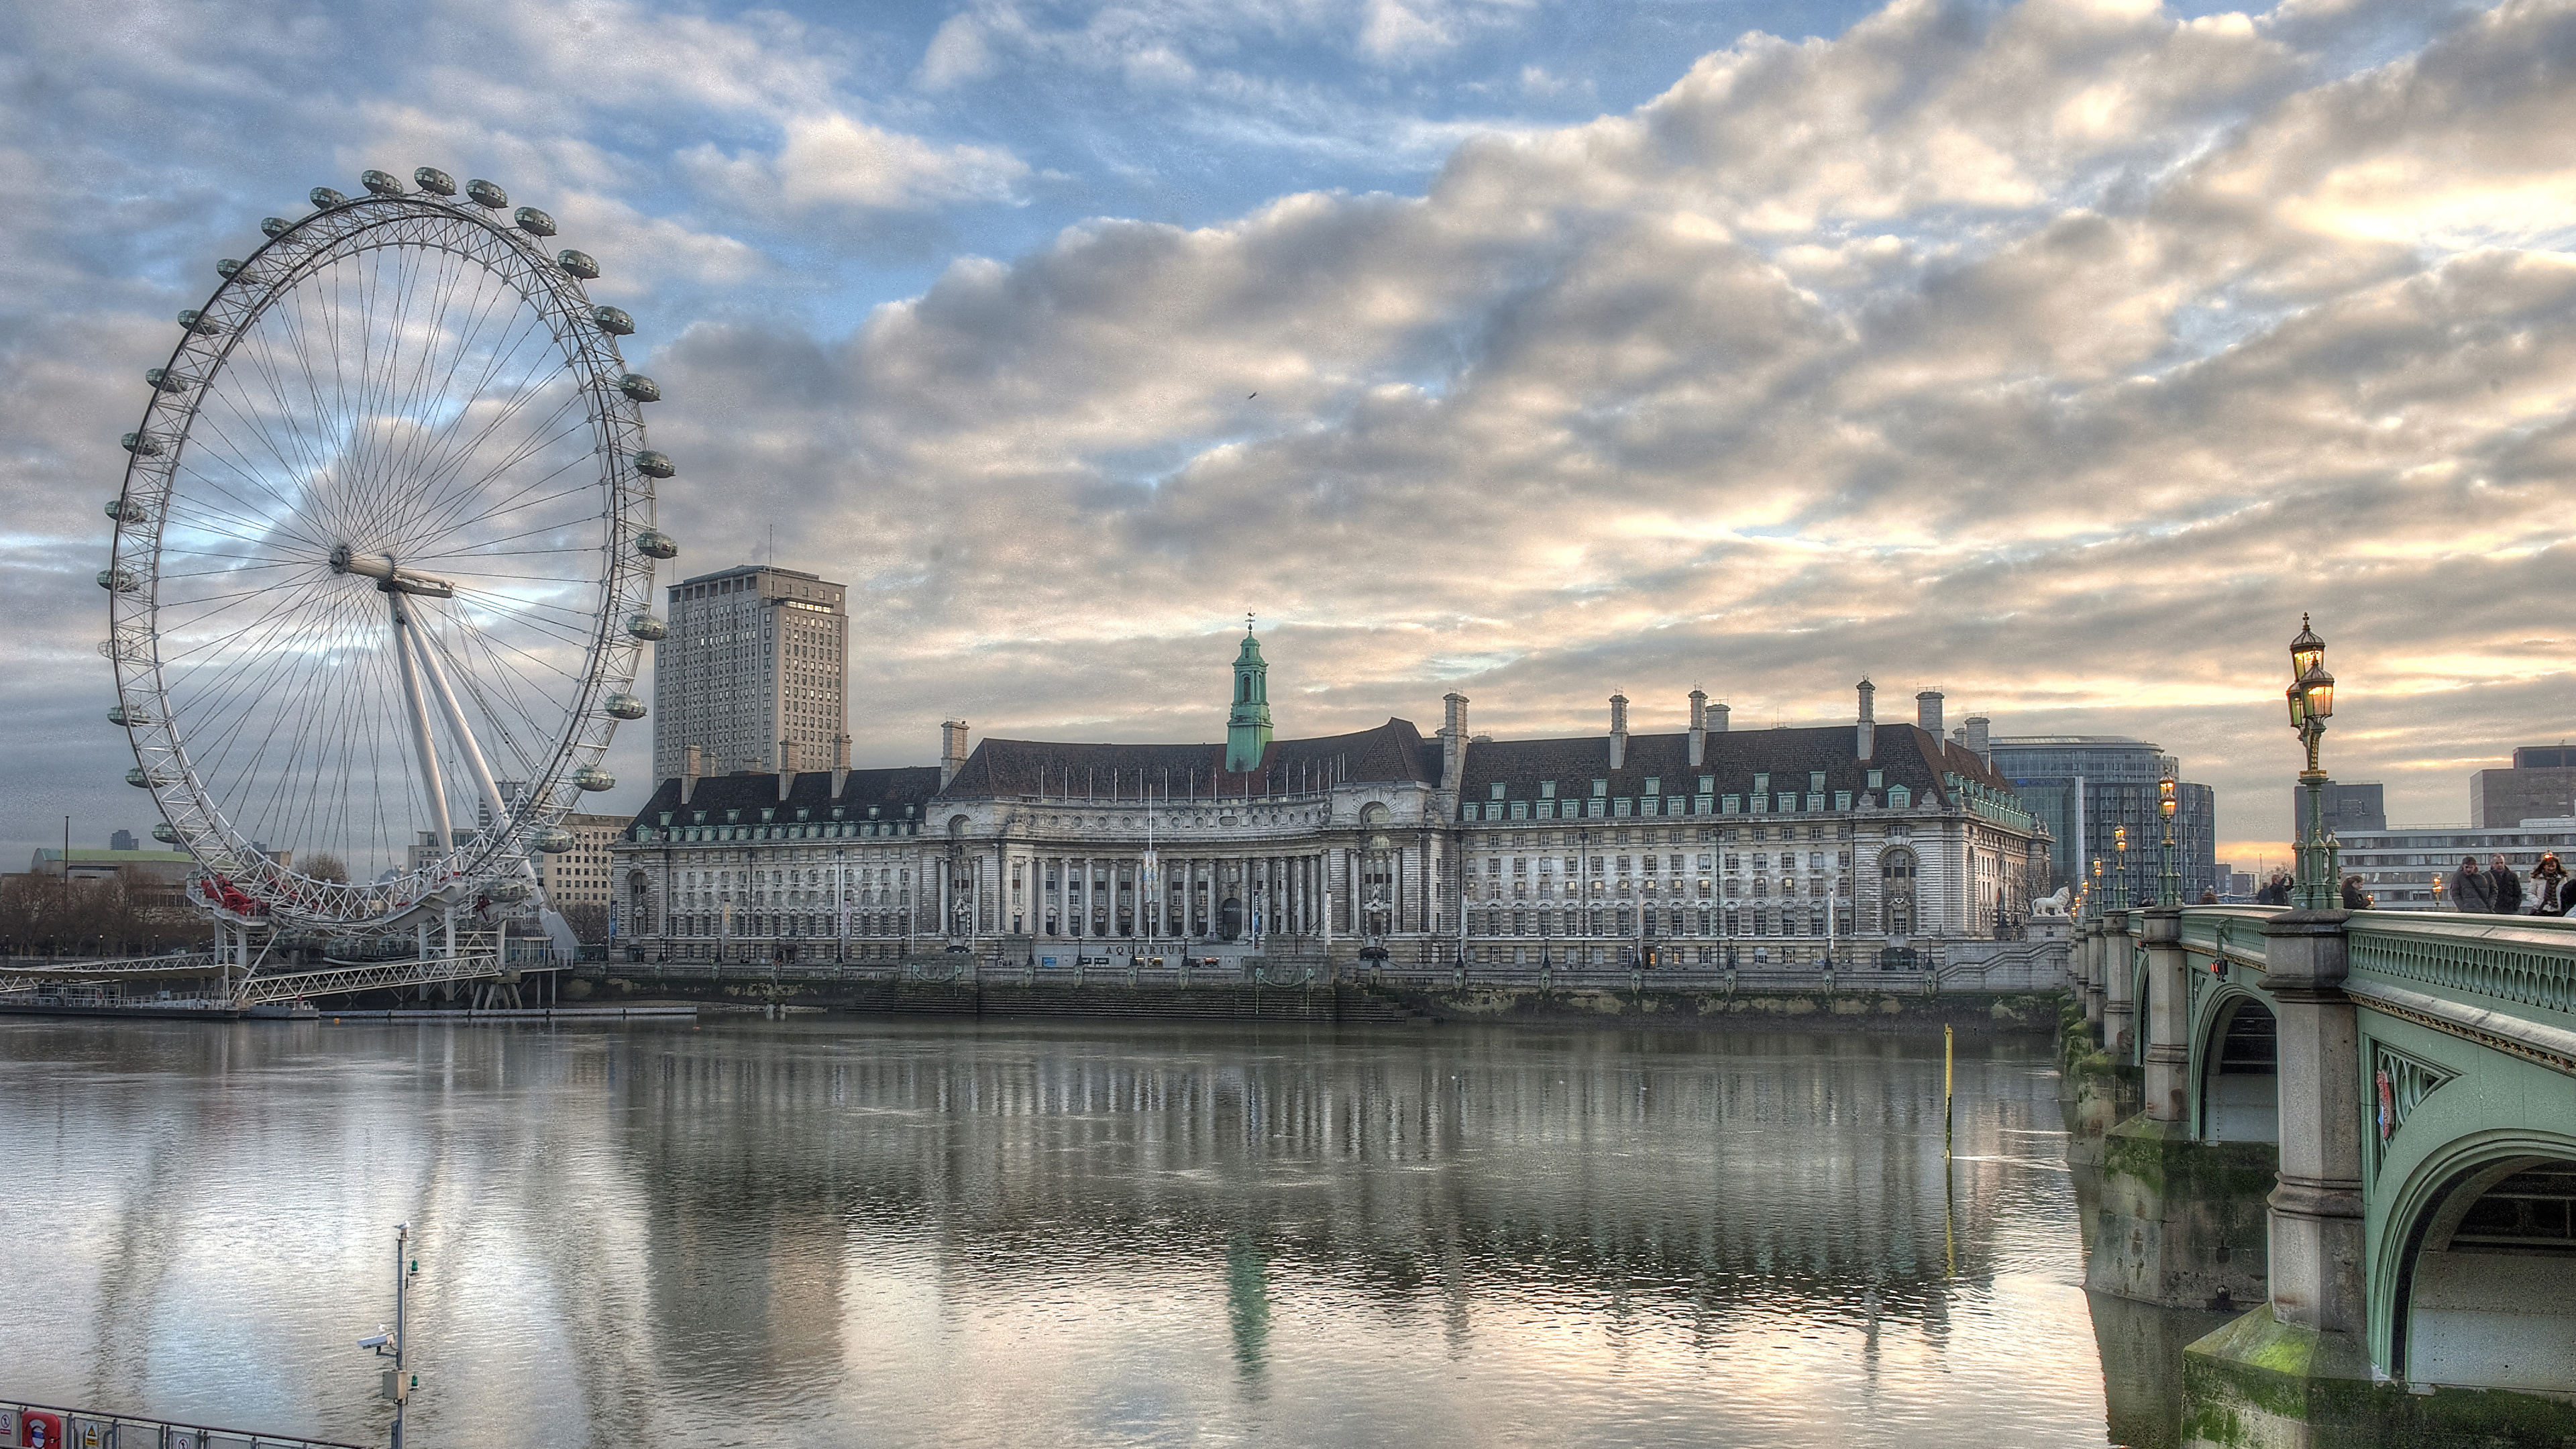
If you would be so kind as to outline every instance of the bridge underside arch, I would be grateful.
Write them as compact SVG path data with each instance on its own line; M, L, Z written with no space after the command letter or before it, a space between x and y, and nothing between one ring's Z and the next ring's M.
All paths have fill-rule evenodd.
M2569 1363L2576 1363L2576 1157L2516 1154L2454 1171L2418 1213L2406 1242L2394 1308L2396 1373L2412 1383L2564 1392Z
M2212 1142L2278 1142L2280 1138L2278 1095L2278 1034L2276 1017L2264 1002L2250 993L2236 992L2216 1003L2199 1052L2200 1138Z

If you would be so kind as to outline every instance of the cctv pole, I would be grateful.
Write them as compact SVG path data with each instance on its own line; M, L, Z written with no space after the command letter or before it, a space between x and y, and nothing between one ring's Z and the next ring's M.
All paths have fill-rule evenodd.
M410 1387L405 1367L406 1290L408 1275L408 1225L407 1221L397 1225L397 1312L395 1321L393 1395L396 1407L391 1439L391 1449L402 1449L404 1417Z

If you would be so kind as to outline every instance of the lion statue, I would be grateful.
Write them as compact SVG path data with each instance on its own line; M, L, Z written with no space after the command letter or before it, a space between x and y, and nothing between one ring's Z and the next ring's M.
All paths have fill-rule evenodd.
M2054 894L2031 901L2031 913L2032 917L2064 917L2068 915L2072 896L2071 888L2062 886Z

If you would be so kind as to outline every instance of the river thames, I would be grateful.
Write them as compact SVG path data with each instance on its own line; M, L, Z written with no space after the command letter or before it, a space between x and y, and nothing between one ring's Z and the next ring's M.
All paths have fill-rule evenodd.
M2163 1362L2201 1319L2091 1306L2047 1042L1961 1042L1955 1158L1944 1168L1939 1041L1846 1035L888 1022L838 1018L607 1026L0 1021L0 1395L318 1437L381 1442L391 1417L359 1339L392 1318L392 1224L410 1220L420 1261L412 1305L412 1444L1337 1444L2095 1445L2156 1439Z

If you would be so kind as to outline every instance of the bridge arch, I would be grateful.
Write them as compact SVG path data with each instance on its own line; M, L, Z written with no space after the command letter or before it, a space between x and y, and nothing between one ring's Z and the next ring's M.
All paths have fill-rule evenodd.
M2278 1142L2280 1138L2278 1094L2278 1035L2276 1015L2264 997L2242 986L2222 986L2205 1005L2198 1021L2194 1087L2199 1140L2211 1142Z
M2391 1376L2411 1382L2497 1389L2563 1391L2567 1364L2576 1360L2576 1138L2546 1133L2488 1132L2461 1139L2427 1156L2389 1202L2391 1230L2383 1236L2373 1314Z

